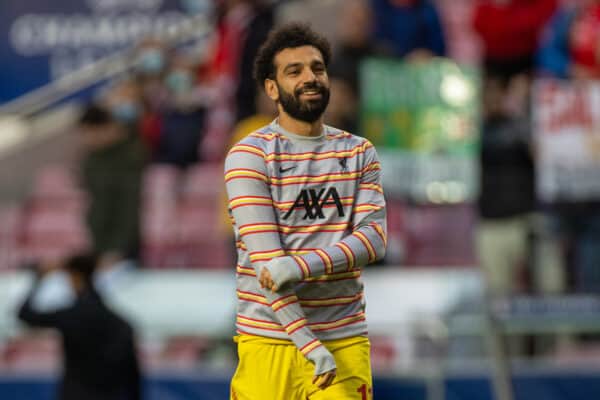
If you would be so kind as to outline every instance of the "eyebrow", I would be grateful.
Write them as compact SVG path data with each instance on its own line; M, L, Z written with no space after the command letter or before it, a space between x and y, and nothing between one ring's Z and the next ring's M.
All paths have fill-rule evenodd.
M285 72L293 68L301 67L304 64L300 62L295 62L297 63L293 63L286 65L285 69L284 67L284 72Z
M291 69L294 68L301 67L305 64L301 62L294 62L296 63L291 63L285 66L284 70L282 71L286 72ZM319 66L325 66L324 62L318 59L314 59L314 60L310 62L310 66L313 67L316 65Z

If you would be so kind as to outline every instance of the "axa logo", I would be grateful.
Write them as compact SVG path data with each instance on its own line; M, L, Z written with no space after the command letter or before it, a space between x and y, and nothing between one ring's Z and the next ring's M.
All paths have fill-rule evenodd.
M285 220L297 209L304 209L305 213L302 219L322 219L326 217L323 212L323 208L328 205L333 205L335 206L340 217L344 217L344 212L342 203L338 191L334 186L328 189L324 188L317 191L316 189L302 189L291 208L286 213L283 218Z

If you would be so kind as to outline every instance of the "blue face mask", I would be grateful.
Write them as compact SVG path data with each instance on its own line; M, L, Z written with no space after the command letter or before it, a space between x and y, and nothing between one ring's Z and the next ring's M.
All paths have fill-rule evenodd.
M213 6L212 1L206 0L181 0L182 6L185 11L189 14L193 15L200 14L208 14L212 12Z
M163 55L161 51L157 49L149 49L141 52L137 60L137 68L141 71L145 73L152 74L158 74L163 70L164 66L164 59Z
M139 115L139 108L137 104L130 102L123 102L115 104L112 108L111 112L114 118L120 122L125 123L130 123L135 122Z
M192 77L190 73L183 71L174 71L169 73L165 80L166 85L173 93L178 94L186 93L192 88L193 84Z

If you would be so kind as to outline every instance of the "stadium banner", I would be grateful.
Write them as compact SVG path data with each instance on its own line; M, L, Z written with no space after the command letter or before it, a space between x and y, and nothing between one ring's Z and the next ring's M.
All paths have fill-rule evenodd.
M426 63L408 63L387 59L369 59L362 63L360 76L361 88L361 133L377 147L383 166L383 181L387 192L420 203L459 203L472 201L476 197L478 189L479 104L478 100L479 76L477 69L460 65L448 59L436 58Z
M536 163L537 177L536 185L539 198L546 203L600 200L600 127L600 82L590 83L579 83L544 79L535 82L532 96L534 115L534 137L537 153Z
M42 1L2 0L0 6L0 59L2 63L2 72L0 76L0 105L65 75L94 61L131 45L149 34L163 34L192 16L201 13L210 14L213 0L64 0Z

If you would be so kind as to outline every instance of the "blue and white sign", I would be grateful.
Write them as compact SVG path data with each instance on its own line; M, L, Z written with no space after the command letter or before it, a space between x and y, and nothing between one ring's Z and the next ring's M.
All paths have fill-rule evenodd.
M150 34L161 34L178 25L193 14L210 12L212 1L208 0L55 0L46 2L29 0L1 0L0 5L0 58L2 65L2 72L0 76L0 104L4 103L62 76L91 62L125 47Z

